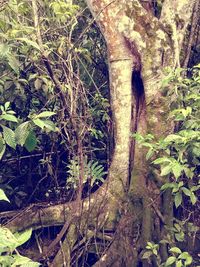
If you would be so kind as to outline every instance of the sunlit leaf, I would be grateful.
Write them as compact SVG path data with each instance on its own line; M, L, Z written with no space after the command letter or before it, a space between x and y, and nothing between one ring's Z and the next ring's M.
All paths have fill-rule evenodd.
M2 189L0 189L0 200L4 200L5 201L10 202L6 195Z
M175 264L176 258L177 257L172 256L168 258L165 264L165 266L169 266L173 264L174 262Z
M15 134L13 130L5 126L1 125L1 126L3 129L3 136L6 143L6 144L15 149L16 147Z
M36 115L36 118L44 118L52 116L56 114L55 112L45 111L43 112L39 113L41 114Z
M174 200L176 208L177 208L181 205L182 201L182 194L179 192L175 194L175 196Z
M39 45L35 42L26 38L16 38L16 40L24 42L28 45L31 46L36 49L40 51L40 49Z
M2 114L0 117L1 118L7 121L18 122L18 120L14 115L8 114Z

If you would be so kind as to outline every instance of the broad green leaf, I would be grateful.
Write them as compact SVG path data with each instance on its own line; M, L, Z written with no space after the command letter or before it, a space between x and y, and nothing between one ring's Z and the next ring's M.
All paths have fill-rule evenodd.
M175 230L179 231L180 232L181 231L181 227L180 224L176 223L174 223Z
M35 133L32 131L30 131L26 139L25 144L25 148L30 152L31 152L36 148L37 144L37 139Z
M1 135L0 133L0 154L3 149L4 147L4 143L5 144L3 139Z
M166 157L161 157L163 158L159 158L153 161L154 164L160 164L164 163L169 162L171 163L171 159L170 159Z
M170 164L166 166L161 168L161 174L159 175L163 176L168 175L171 171L171 164Z
M23 244L29 240L32 234L32 229L28 229L27 231L20 233L15 233L14 235L16 238L18 242L18 246L19 246Z
M7 121L16 122L18 122L18 120L14 115L8 114L2 114L0 117L1 118Z
M30 125L30 121L26 121L28 122L25 122L21 124L17 127L15 131L15 135L16 143L22 146L24 145L29 134Z
M6 195L2 189L0 189L0 200L4 200L5 201L10 202ZM1 242L1 241L0 240L0 242Z
M7 58L7 56L8 56L10 52L10 48L8 44L2 43L0 45L0 58Z
M9 56L8 54L7 61L8 59L8 64L13 71L18 74L19 72L19 63L15 56L13 55L15 54L10 54Z
M187 188L186 187L182 187L181 189L185 195L186 195L190 197L192 192Z
M174 188L175 184L174 186L174 183L166 183L163 185L162 186L160 190L165 190L170 188Z
M172 188L172 193L176 193L180 191L180 189L177 183L176 186L175 184L173 190Z
M190 266L193 260L193 259L189 254L185 261L185 266Z
M26 38L16 38L16 40L24 42L28 45L33 47L40 51L40 49L39 45L35 42Z
M188 259L186 258L191 257L189 253L188 252L184 252L180 254L178 258L181 259Z
M4 227L0 227L0 248L6 248L15 249L17 247L18 243L17 239L15 237L9 229Z
M2 148L1 146L0 156L0 160L1 160L4 154L6 149L6 145L4 143Z
M193 192L191 192L190 199L193 205L197 202L197 198Z
M153 254L157 256L158 254L158 253L157 249L154 249L152 250Z
M171 134L167 136L164 140L166 142L173 142L171 141L175 142L179 140L180 142L182 139L182 137L178 135L174 134Z
M154 154L154 150L153 149L149 149L146 155L146 159L149 160Z
M194 174L194 173L190 168L184 167L184 171L187 177L191 179L193 178Z
M10 266L13 267L19 267L17 266L24 267L36 267L40 266L40 264L36 262L34 262L30 259L26 257L19 255L13 255L14 261L14 263Z
M39 127L43 130L45 126L45 124L42 120L38 118L39 119L33 119L33 123Z
M153 248L154 244L155 243L149 242L147 242L147 246L148 244L149 248Z
M182 195L179 191L178 193L176 193L174 200L176 208L177 208L181 205L182 201Z
M183 167L178 163L177 163L172 167L172 171L176 179L177 180L181 175L181 171L182 173Z
M36 262L30 261L32 262L29 261L28 263L20 265L20 267L37 267L41 266L41 264Z
M10 102L6 102L4 105L6 111L9 107L10 105Z
M172 256L168 258L165 264L165 266L169 266L173 264L174 262L175 264L176 258L177 257Z
M5 267L10 266L11 266L11 265L13 262L13 257L9 255L1 255L0 258L0 266L4 267L7 266Z
M184 241L185 236L183 232L179 233L175 233L175 237L177 241L181 242Z
M178 261L177 261L175 266L178 267L183 267L183 264L181 260L180 260Z
M42 112L39 114L34 117L36 118L44 118L52 116L56 114L55 112L45 111L43 112Z
M193 186L191 187L191 191L194 192L200 189L200 185L196 185L198 186Z
M15 134L13 130L5 126L1 125L1 126L3 129L3 136L6 143L8 145L14 149L16 148Z
M147 251L143 254L142 259L149 259L151 257L152 253L151 251Z
M58 129L56 126L52 121L48 120L44 120L44 122L43 120L45 127L49 130L54 132L59 130Z
M183 186L184 182L182 181L178 183L178 187L179 189Z
M183 252L177 247L172 247L169 251L174 253L181 254Z

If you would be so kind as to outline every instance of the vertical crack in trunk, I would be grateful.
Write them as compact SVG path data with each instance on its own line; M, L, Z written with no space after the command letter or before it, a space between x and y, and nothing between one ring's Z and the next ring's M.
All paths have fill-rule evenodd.
M131 115L132 123L131 121L132 126L131 129L131 133L136 133L138 129L138 125L140 120L141 115L145 108L145 94L143 81L141 75L141 70L133 70L132 75L132 82L131 80L132 88L132 117ZM131 141L130 158L129 171L130 175L129 184L130 186L131 174L133 169L134 163L135 146L135 142L133 138Z

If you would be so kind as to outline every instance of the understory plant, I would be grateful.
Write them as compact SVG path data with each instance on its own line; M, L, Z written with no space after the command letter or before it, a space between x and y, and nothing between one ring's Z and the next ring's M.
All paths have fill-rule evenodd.
M160 185L161 194L167 190L171 192L174 201L175 211L173 221L173 227L167 230L168 234L164 240L160 240L159 244L152 242L148 242L143 258L146 259L152 257L156 258L157 266L190 266L192 262L192 257L188 252L180 250L179 246L185 241L188 234L194 237L199 228L191 218L192 212L181 212L188 207L195 212L198 202L198 195L200 187L199 173L200 157L200 65L196 65L190 72L192 78L187 78L182 75L186 71L181 68L169 73L163 83L163 87L174 87L173 93L169 95L173 100L171 104L171 113L168 121L174 121L175 128L174 132L158 140L150 133L145 136L140 135L136 133L134 136L141 145L147 149L146 159L149 161L152 169L152 176ZM169 247L169 257L165 263L161 263L159 255L159 248L161 243L167 243Z

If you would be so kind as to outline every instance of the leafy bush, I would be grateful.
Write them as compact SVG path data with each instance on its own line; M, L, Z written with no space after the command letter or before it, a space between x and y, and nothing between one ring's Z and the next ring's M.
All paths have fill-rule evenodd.
M21 255L19 253L16 248L20 246L29 240L31 236L32 232L32 230L30 229L22 233L17 233L13 234L9 229L2 227L0 227L0 265L3 267L15 267L19 266L24 267L30 266L28 267L36 267L40 266L40 264L36 262L34 262L28 258Z
M40 264L36 262L34 262L28 258L20 255L16 248L20 246L26 242L31 238L32 233L32 229L30 229L24 232L20 233L16 233L14 234L7 228L0 226L0 265L3 267L15 267L19 266L24 267L30 266L28 267L36 267L40 266ZM9 200L2 189L0 189L0 200L8 201L9 203Z
M175 122L175 132L158 140L150 133L145 136L139 135L137 132L134 136L139 144L147 149L146 159L150 161L153 177L158 181L162 183L160 189L161 191L170 190L174 200L174 204L176 209L197 204L198 198L198 194L200 187L199 173L200 157L200 65L196 65L191 72L192 78L186 78L181 75L184 70L178 69L174 72L170 72L163 82L163 86L167 89L173 87L174 90L165 90L170 92L169 96L172 100L171 105L171 113L169 120ZM143 256L146 259L153 256L157 258L158 266L189 266L192 262L192 258L188 252L182 252L179 248L175 246L176 242L181 242L185 241L185 236L186 229L191 228L191 231L197 231L198 227L192 222L190 222L190 214L187 218L181 217L182 222L175 217L173 227L167 229L169 234L165 240L161 240L160 244L163 242L169 244L170 248L168 253L172 254L165 263L161 263L159 252L159 244L154 244L153 242L149 242L146 248L147 250Z

